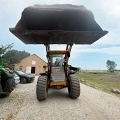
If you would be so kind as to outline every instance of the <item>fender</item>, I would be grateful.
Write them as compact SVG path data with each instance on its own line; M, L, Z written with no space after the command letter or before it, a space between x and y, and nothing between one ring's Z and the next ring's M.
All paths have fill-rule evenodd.
M7 72L9 71L4 72L1 76L1 80L4 80L8 78L13 78L14 77L14 73L11 71Z

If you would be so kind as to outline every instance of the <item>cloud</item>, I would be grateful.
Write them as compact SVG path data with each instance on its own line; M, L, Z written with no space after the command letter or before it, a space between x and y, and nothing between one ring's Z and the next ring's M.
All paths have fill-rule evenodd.
M108 34L94 43L92 44L97 45L99 44L104 45L119 45L120 43L120 37L118 37L118 34L120 33L113 31L115 32L111 32L111 30Z
M66 49L66 45L50 45L50 49L53 50L65 50Z
M116 46L107 47L103 48L93 48L90 46L75 46L73 50L74 55L75 54L79 53L83 54L81 53L99 53L111 55L120 55L120 51L119 53L120 49L120 46L116 47Z
M120 0L105 0L103 6L103 10L108 11L106 13L110 16L114 16L114 18L116 18L120 17Z
M103 0L97 1L99 0L95 1L97 0L92 0L88 1L90 0L84 0L86 1L82 1L81 3L86 5L87 7L88 8L93 11L97 16L98 12L99 14L103 15L107 16L105 15L110 16L114 16L114 18L116 18L120 17L120 0Z

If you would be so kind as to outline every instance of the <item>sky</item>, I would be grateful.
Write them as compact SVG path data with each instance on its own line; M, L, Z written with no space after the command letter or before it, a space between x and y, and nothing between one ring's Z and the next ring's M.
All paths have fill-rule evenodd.
M31 54L36 54L40 57L47 62L46 55L45 46L43 45L27 45L22 42L12 34L9 32L9 28L15 27L15 26L21 17L21 14L24 9L24 8L37 4L42 4L40 5L49 4L47 5L54 4L67 4L80 5L84 5L87 9L92 11L94 15L95 19L102 29L108 31L108 34L103 37L91 45L73 45L71 56L69 60L69 64L73 65L71 66L79 67L86 70L88 69L91 70L106 70L106 64L107 60L115 61L117 65L116 69L120 69L120 0L0 0L0 45L4 46L8 44L14 43L14 45L12 49L16 49L16 50L29 52ZM52 49L65 49L65 45L52 45Z

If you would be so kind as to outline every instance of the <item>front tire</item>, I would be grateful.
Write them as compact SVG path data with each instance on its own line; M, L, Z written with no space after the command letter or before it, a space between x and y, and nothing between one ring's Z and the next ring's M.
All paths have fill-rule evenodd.
M1 94L0 97L4 97L9 96L9 95L13 90L15 87L15 82L14 78L8 78L5 83L3 87L2 85L3 92L5 92L5 94Z
M48 87L47 76L39 76L36 87L36 95L38 100L41 101L47 99L48 89Z
M70 74L69 77L69 84L68 88L69 96L70 97L74 99L78 98L80 95L80 83L78 79L74 74Z

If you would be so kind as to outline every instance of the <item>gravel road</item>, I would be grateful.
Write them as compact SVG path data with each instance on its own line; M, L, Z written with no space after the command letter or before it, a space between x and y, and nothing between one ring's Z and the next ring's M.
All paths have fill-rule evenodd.
M37 76L36 79L33 83L27 84L20 84L16 86L16 87L9 97L2 99L0 99L0 120L120 120L120 98L103 92L81 84L81 96L77 99L72 99L68 97L68 93L67 88L61 89L62 90L51 89L49 90L48 99L44 101L41 102L36 99L36 86Z

